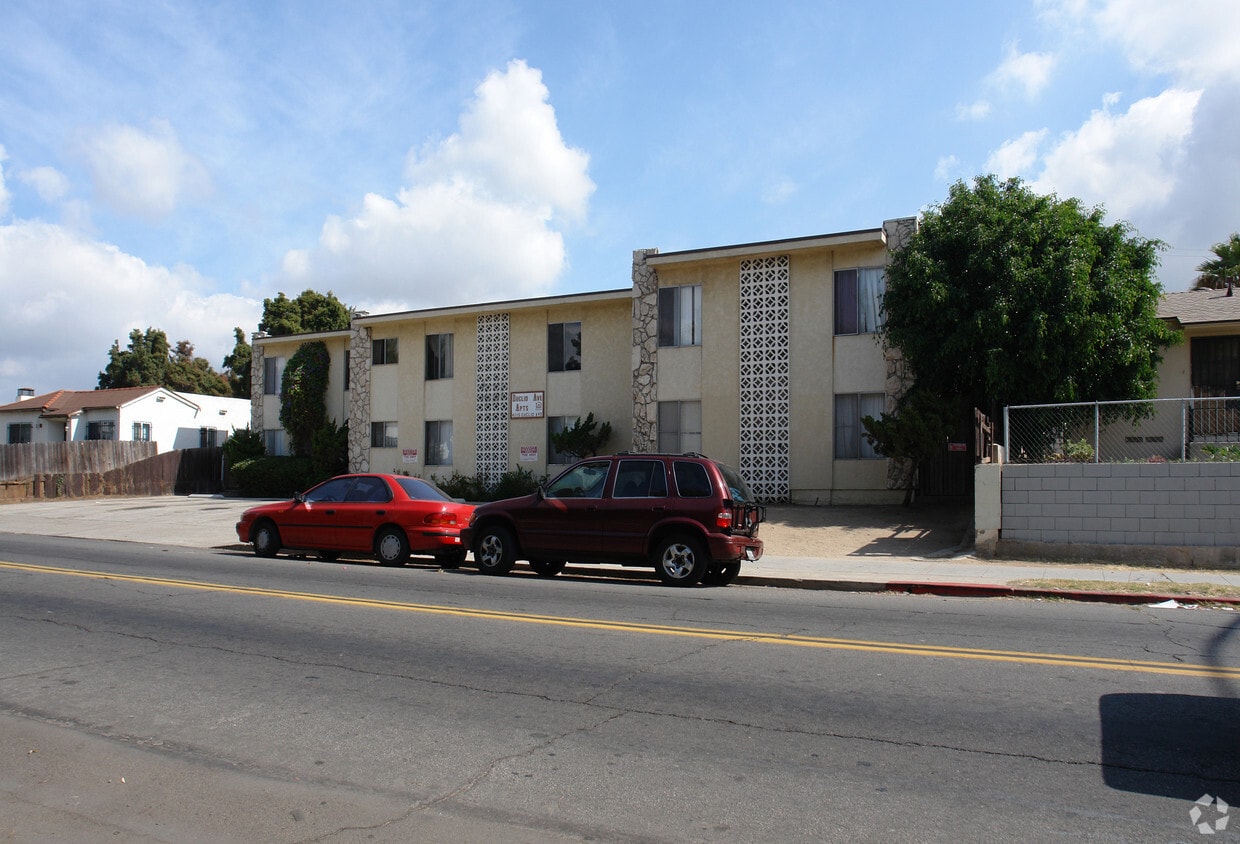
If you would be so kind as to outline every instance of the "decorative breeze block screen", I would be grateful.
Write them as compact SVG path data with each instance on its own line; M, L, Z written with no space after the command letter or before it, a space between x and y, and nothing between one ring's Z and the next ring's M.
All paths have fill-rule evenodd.
M510 338L510 319L507 313L480 314L477 321L477 395L476 412L477 474L489 482L495 482L508 468L509 362Z
M740 472L759 499L767 501L787 501L790 496L789 460L790 432L790 410L789 311L790 307L789 258L785 256L744 260L740 270Z

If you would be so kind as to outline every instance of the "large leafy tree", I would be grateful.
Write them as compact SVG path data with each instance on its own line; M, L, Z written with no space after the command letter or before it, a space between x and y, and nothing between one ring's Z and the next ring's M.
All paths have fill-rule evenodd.
M288 434L292 453L297 456L311 456L314 435L327 421L325 402L330 364L330 354L322 341L305 343L290 358L283 372L280 395L281 399L280 422Z
M239 327L234 327L235 343L232 353L224 357L223 364L227 380L233 397L249 400L251 396L251 374L252 348L247 341L243 329Z
M895 253L886 275L884 341L902 352L919 387L964 407L977 406L994 413L1003 405L1153 398L1162 350L1178 340L1178 334L1155 315L1162 289L1152 277L1162 243L1136 236L1126 223L1105 225L1103 209L1034 193L1018 179L1003 181L984 175L970 186L957 181L946 202L928 211L909 245Z
M272 336L340 330L350 326L350 309L339 301L330 290L326 295L307 289L294 299L289 299L283 291L273 299L264 299L263 315L258 329Z
M1208 289L1221 289L1226 287L1229 281L1234 284L1240 283L1240 233L1233 233L1228 241L1216 244L1211 249L1215 257L1202 262L1197 268L1200 274L1194 284L1193 290Z
M186 340L179 341L174 350L170 345L165 331L149 327L145 332L135 329L130 333L128 347L122 350L116 341L109 350L109 362L98 378L98 389L139 386L162 386L182 392L211 395L228 395L230 391L226 379L212 368L207 360L195 356L193 344Z

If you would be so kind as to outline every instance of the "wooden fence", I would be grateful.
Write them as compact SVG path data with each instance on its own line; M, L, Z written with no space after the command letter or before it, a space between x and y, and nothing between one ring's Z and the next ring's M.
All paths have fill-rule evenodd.
M222 448L216 447L179 450L159 454L156 443L124 441L89 441L85 442L0 445L0 500L13 501L48 498L116 495L137 496L220 492L221 487Z

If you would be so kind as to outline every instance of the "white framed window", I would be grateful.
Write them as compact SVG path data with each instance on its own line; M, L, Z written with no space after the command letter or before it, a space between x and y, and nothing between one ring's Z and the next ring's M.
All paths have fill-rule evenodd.
M282 377L286 361L284 357L264 357L264 395L280 395Z
M835 394L834 399L834 455L836 459L878 459L883 456L878 454L865 437L861 420L866 417L879 418L885 408L885 396L881 393L860 393L858 394Z
M87 428L87 440L116 440L116 434L115 430L116 426L115 421L93 421L88 423Z
M281 428L274 429L263 429L263 435L264 445L266 454L270 456L285 456L287 453L285 431Z
M702 452L702 414L700 401L666 401L658 403L658 451L666 453Z
M701 285L686 285L675 287L659 288L658 319L658 342L660 347L691 346L702 345L702 289Z
M582 358L581 322L552 323L548 327L548 372L580 371Z
M835 335L842 335L872 333L878 331L883 325L882 300L885 290L885 270L881 268L861 268L835 271L834 279Z
M426 380L441 380L453 378L453 333L426 335Z
M453 464L452 425L451 420L438 420L425 422L426 444L425 466L447 466Z
M397 338L384 338L372 340L372 365L379 365L396 364L399 362L398 357L398 342Z
M371 422L371 448L398 448L398 424L393 421Z
M145 422L134 422L132 428L132 437L133 441L150 442L152 433L151 428L151 423Z

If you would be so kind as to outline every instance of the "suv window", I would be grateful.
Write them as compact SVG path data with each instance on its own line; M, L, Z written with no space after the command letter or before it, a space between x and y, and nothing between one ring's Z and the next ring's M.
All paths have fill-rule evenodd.
M673 469L678 494L682 497L698 498L711 496L713 492L709 476L704 466L697 462L675 461Z
M721 463L716 464L729 490L729 495L733 501L743 503L754 503L755 499L750 489L742 477L731 467Z
M546 489L546 496L560 498L601 498L610 465L609 461L593 461L575 466L562 475Z
M629 459L620 461L613 497L622 498L667 497L667 481L663 462L658 460L633 460Z

